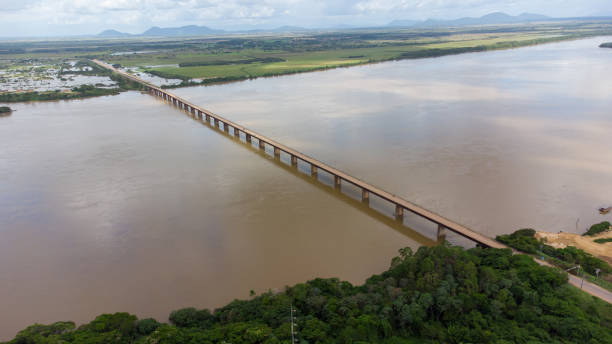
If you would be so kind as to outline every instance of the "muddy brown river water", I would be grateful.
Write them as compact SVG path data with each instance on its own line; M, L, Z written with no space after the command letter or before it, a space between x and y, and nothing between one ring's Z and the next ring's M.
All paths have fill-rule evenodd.
M117 96L65 102L11 104L18 111L0 121L0 340L12 338L18 330L35 322L47 323L60 320L89 321L102 312L126 311L164 321L173 309L188 306L215 308L237 298L247 298L251 289L259 292L318 277L337 277L357 283L386 268L399 248L433 244L435 227L407 216L403 226L389 218L392 208L373 202L374 211L355 200L356 190L334 191L324 177L319 181L273 157L202 124L149 95L131 92ZM596 208L612 202L612 77L612 50L596 48L606 37L502 51L394 62L215 86L175 89L175 93L258 132L490 236L527 226L549 231L581 232L589 224L611 218L597 214ZM466 241L451 235L450 242L468 246Z

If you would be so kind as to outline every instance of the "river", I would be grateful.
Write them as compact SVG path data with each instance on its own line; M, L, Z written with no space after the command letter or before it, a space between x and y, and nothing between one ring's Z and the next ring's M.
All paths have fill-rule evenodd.
M237 298L248 298L250 290L261 292L317 277L337 277L357 283L386 268L399 248L433 244L434 227L407 216L404 226L388 217L392 209L373 200L370 208L355 199L355 189L334 190L323 175L319 181L273 157L192 119L161 101L135 91L120 95L82 100L10 105L17 111L0 122L0 340L12 338L18 330L35 322L47 323L62 320L89 321L102 312L125 311L165 321L170 311L187 306L215 308ZM384 189L491 236L523 227L574 232L604 218L594 208L612 202L612 154L608 153L612 123L611 50L597 48L608 37L511 50L393 62L213 86L176 89L178 95ZM450 242L469 245L466 241L449 234Z

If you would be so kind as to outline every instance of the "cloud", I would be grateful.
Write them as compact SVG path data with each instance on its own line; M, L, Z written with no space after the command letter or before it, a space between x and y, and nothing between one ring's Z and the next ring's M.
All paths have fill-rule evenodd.
M542 13L553 16L612 15L612 3L608 0L592 0L588 2L581 0L516 0L512 1L490 0L263 0L51 0L0 0L0 31L2 36L20 36L50 34L96 33L104 29L112 28L130 32L141 32L151 26L173 26L195 24L232 29L256 26L269 27L284 25L297 25L309 27L327 27L341 24L352 25L382 25L394 19L454 18L462 16L478 16L495 11L503 11L515 14L526 12Z

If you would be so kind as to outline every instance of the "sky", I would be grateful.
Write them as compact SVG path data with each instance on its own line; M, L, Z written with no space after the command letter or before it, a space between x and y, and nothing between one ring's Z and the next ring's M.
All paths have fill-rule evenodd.
M52 36L96 34L106 29L115 29L123 32L140 33L152 26L169 27L188 25L202 25L217 29L238 30L260 28L265 29L287 25L311 28L325 28L343 26L379 26L398 19L424 20L429 18L442 19L453 19L466 16L479 16L499 11L514 15L526 12L542 14L555 17L598 16L612 16L612 0L411 0L197 0L0 0L0 37Z

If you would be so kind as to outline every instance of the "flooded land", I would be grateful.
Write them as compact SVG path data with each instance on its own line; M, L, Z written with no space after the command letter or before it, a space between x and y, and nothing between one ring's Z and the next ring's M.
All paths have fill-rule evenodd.
M349 187L336 191L324 177L311 178L305 169L292 169L288 163L193 119L164 102L134 90L118 95L70 101L9 104L17 112L0 120L0 308L12 312L0 314L0 340L12 338L18 330L35 322L46 323L69 319L84 323L100 313L123 311L164 320L171 310L189 306L215 308L235 298L247 298L251 290L261 292L317 277L336 277L357 283L386 268L399 248L435 244L435 227L407 216L402 225L390 217L392 209L380 204L363 205ZM391 62L213 86L175 89L178 95L339 169L492 237L522 227L581 233L591 224L611 217L600 215L595 209L612 202L612 155L607 152L612 124L612 81L609 77L612 50L597 47L612 38L602 37L518 49ZM449 234L450 242L470 246L465 240Z

